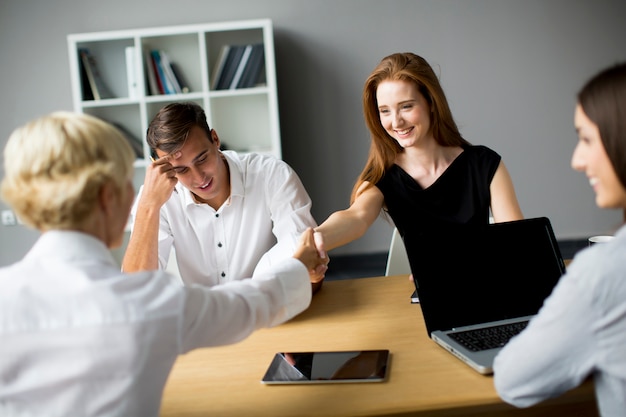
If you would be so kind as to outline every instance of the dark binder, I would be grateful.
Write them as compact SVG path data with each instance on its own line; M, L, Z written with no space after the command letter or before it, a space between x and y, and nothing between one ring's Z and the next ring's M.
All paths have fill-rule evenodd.
M253 87L257 84L260 73L264 63L264 44L254 44L253 48L237 88L249 88Z
M242 57L243 53L245 49L245 45L235 45L230 48L222 73L217 86L216 90L228 89L233 79L239 63Z

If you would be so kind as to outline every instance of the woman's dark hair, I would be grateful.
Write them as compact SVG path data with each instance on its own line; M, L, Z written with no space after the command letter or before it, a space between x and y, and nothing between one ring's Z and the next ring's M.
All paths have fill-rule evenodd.
M578 94L577 99L587 117L598 126L600 137L613 168L622 185L626 188L626 63L620 63L602 71L590 79L583 87Z

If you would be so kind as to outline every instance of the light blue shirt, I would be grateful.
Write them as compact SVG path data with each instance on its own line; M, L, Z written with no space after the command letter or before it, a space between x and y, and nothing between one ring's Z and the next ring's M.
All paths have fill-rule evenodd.
M296 315L310 305L311 285L306 267L294 258L286 259L271 272L256 278L213 287L185 286L175 283L162 271L123 274L102 242L84 233L53 231L43 234L23 260L0 270L0 416L158 416L163 388L177 355L198 347L222 345L240 341L256 329L276 325Z
M579 385L589 376L593 377L600 414L605 417L626 415L626 227L622 227L611 242L596 245L584 250L577 255L538 314L521 334L511 340L496 358L494 365L494 383L499 394L504 401L520 407L527 407L546 399L557 396Z

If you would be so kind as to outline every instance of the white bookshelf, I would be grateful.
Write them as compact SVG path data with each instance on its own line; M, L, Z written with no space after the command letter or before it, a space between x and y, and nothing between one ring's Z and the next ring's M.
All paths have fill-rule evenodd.
M163 27L91 33L71 34L67 36L74 108L77 112L90 114L122 126L143 144L143 157L137 160L136 167L144 167L149 159L149 150L145 141L145 135L149 122L160 108L169 103L177 101L194 101L205 109L210 127L217 131L221 141L230 149L242 152L262 152L282 158L278 108L272 21L268 19L253 20ZM236 45L264 43L264 65L260 80L254 87L223 90L210 90L212 72L221 49L223 45ZM188 93L174 94L151 94L147 76L146 54L152 49L163 50L180 69L190 89ZM99 100L84 100L78 50L86 47L95 58L102 79L115 97ZM134 63L136 70L137 87L133 95L129 90L126 48L134 46Z

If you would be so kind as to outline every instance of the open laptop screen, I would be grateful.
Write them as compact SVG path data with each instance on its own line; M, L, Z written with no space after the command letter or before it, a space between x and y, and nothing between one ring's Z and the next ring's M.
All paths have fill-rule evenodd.
M565 271L565 267L549 220L544 217L511 222L494 224L478 228L464 228L435 237L429 237L427 241L407 243L407 251L416 283L428 334L436 330L446 330L462 326L536 314L544 301Z

